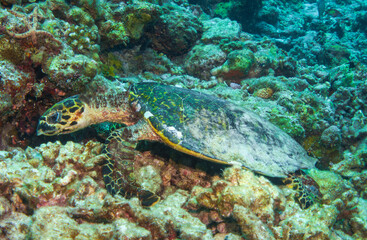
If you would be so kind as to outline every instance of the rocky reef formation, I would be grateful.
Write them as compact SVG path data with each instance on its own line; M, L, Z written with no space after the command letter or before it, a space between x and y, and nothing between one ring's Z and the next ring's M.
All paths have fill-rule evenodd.
M155 191L162 192L163 200L149 209L142 208L137 198L128 200L118 196L113 197L105 191L100 169L104 158L101 152L102 143L90 141L84 144L69 142L63 145L59 142L43 144L39 147L0 152L1 176L0 189L2 190L0 220L0 236L7 239L47 239L51 238L64 239L160 239L170 238L193 239L222 239L226 237L233 239L240 239L244 236L248 239L305 239L309 238L330 239L347 237L351 230L354 238L365 238L367 233L365 222L364 207L365 201L351 183L343 179L336 173L314 169L309 174L317 181L324 196L318 203L306 210L301 210L294 198L295 191L280 183L275 182L246 170L234 167L225 169L221 177L217 172L210 174L201 169L210 169L211 163L191 158L185 155L172 156L175 161L153 155L148 151L143 151L136 159L136 170L140 183ZM189 167L194 163L197 167Z

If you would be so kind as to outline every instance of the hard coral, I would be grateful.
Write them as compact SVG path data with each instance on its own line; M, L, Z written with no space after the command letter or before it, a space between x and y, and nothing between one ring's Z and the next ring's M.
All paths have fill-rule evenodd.
M10 216L0 219L0 238L3 239L11 239L24 240L28 239L30 228L32 221L31 217L30 217L25 214L17 212L13 212Z
M259 97L265 99L271 98L273 96L274 90L271 88L262 88L258 90L254 93L254 96Z
M117 234L122 237L157 239L179 238L186 239L212 239L227 236L237 240L241 234L252 240L264 236L268 239L309 238L322 237L326 239L334 233L336 225L345 232L350 225L357 236L365 234L364 228L358 230L364 218L361 210L351 211L359 204L354 190L345 187L347 181L340 182L337 177L330 178L334 184L340 184L336 188L338 193L334 196L328 192L331 185L324 179L330 179L328 174L317 172L312 175L319 183L329 205L322 206L317 203L309 209L302 211L293 199L294 191L285 187L277 187L264 177L255 175L253 172L235 167L228 168L224 171L222 180L219 176L210 177L204 172L171 162L167 163L164 159L153 155L149 152L144 152L136 158L136 170L143 186L156 185L157 192L163 192L162 201L148 209L143 209L136 197L128 200L121 197L109 195L103 186L100 166L105 158L100 153L102 145L91 141L83 145L70 142L63 146L60 142L44 144L39 147L25 150L15 149L11 152L0 151L0 189L7 200L3 203L5 210L2 214L8 216L22 212L32 215L32 226L25 227L31 236L48 236L81 238L86 235L90 239L109 239ZM346 221L345 227L338 225L338 215ZM126 225L133 229L126 231ZM0 229L2 225L4 221L0 221ZM44 221L51 218L53 221Z
M202 21L203 23L203 29L204 31L202 35L201 40L202 42L207 44L209 43L216 44L220 43L224 38L228 41L232 41L239 40L240 38L242 28L240 24L236 21L232 21L228 18L224 19L216 18L212 18L214 19L210 19Z
M123 4L104 4L97 10L105 13L101 15L102 20L97 22L97 24L101 38L101 48L110 48L119 45L126 45L129 43L139 40L144 33L148 25L155 21L160 13L160 8L158 5L147 2L135 1L135 2L127 5ZM95 16L95 13L90 15Z
M29 207L34 209L38 207L55 205L64 206L70 201L70 196L75 194L73 188L78 189L79 194L87 195L88 193L81 190L80 184L75 183L77 177L84 177L86 172L85 168L89 170L88 175L98 177L93 170L96 166L96 163L103 161L102 156L98 155L101 150L101 145L90 142L86 147L76 144L68 143L65 149L59 142L53 144L43 145L35 149L28 147L26 151L14 151L11 155L6 157L1 163L8 165L8 167L3 169L0 173L0 175L4 176L11 181L15 181L18 175L17 169L21 168L23 177L20 181L20 185L13 189L14 193L19 194L24 201L27 201ZM13 164L9 165L9 161L13 161ZM67 187L72 186L70 191Z
M225 62L226 58L226 54L222 51L218 45L210 44L202 45L204 44L197 44L189 51L185 58L185 68L188 74L207 80L209 80L211 76L210 72L213 68L217 67Z
M251 50L245 49L243 50L235 50L228 54L226 62L221 66L212 70L211 73L217 77L221 77L226 80L241 80L246 77L253 66L255 62L255 58L254 54Z
M165 13L160 16L160 17L154 25L152 30L148 34L152 41L153 48L159 52L162 52L168 55L173 56L181 55L187 53L194 45L197 40L201 38L202 30L203 26L196 16L182 7L177 6L173 5L167 5L164 11Z
M99 68L98 62L84 55L79 54L75 55L69 52L65 52L63 53L51 58L47 62L45 66L44 71L50 76L50 80L58 87L65 91L71 89L76 92L80 92L84 89L86 84L90 82L97 75Z
M101 35L101 40L105 43L102 45L106 45L110 47L122 44L126 46L129 41L129 37L124 24L120 22L115 22L111 20L107 20L107 21L102 23L99 25L99 29L102 34Z
M32 83L34 83L35 79L34 73L29 69L25 69L23 71L16 67L12 64L7 61L0 61L0 76L1 76L0 80L2 87L0 91L3 95L4 94L10 95L11 99L12 109L7 109L7 111L2 111L2 115L8 111L12 111L16 110L22 106L26 96L32 89Z
M97 26L93 25L94 26L89 27L85 25L77 25L71 24L67 29L65 32L65 36L68 43L72 48L75 53L82 53L87 55L89 54L90 55L94 53L98 53L100 49L99 45L95 43L97 42L99 37L98 30Z
M13 42L10 37L7 37L3 36L0 40L0 59L3 60L7 60L16 65L24 65L24 63L27 57L27 53L25 49L17 42Z
M147 27L155 22L161 14L161 9L159 5L150 3L147 1L136 1L133 3L127 5L124 11L123 21L126 23L126 27L129 37L134 40L139 40L143 35Z
M0 85L2 85L2 89L0 91L0 125L2 125L1 138L0 142L1 148L5 148L10 145L17 146L25 146L26 142L24 137L32 135L35 129L37 123L37 119L40 114L39 109L34 107L41 105L41 102L35 103L33 97L37 96L38 87L42 88L42 84L36 83L35 75L32 69L24 68L22 72L21 68L17 68L9 62L0 60Z
M120 70L121 72L123 64L123 63L117 56L112 53L108 53L105 57L101 59L103 63L101 67L102 73L106 78L112 78L116 77Z
M228 217L232 215L234 204L237 204L248 208L260 218L270 222L274 221L275 212L284 207L284 202L285 200L280 191L280 190L273 186L269 181L262 177L260 178L255 177L251 171L242 171L236 168L229 168L224 171L224 179L227 181L220 180L213 183L213 187L210 189L205 189L199 190L194 188L192 193L193 195L189 202L189 207L197 208L196 204L211 209L218 210L223 217Z
M230 18L231 20L235 20L245 26L249 26L250 24L254 19L259 10L262 8L262 0L244 0L240 1L236 0L230 0L226 2L217 3L214 7L213 5L214 13L218 16L219 16L223 18Z

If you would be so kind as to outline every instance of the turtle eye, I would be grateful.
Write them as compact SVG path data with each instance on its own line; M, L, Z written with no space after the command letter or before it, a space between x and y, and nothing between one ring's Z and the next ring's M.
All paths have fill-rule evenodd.
M58 123L61 119L61 115L58 111L53 113L47 118L47 119L49 123L53 124Z

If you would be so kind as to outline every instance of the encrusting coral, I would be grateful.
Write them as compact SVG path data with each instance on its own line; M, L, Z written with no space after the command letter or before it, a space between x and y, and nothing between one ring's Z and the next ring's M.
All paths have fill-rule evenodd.
M265 177L259 176L250 171L234 167L225 169L222 178L217 175L211 176L201 170L196 170L180 164L168 163L163 158L144 152L136 159L137 170L141 176L141 184L150 184L163 192L164 199L149 209L143 209L136 198L128 200L109 195L104 188L100 168L104 158L100 153L102 145L91 141L83 145L70 142L63 145L59 142L44 144L33 149L29 147L25 150L1 151L0 155L2 199L0 198L2 206L0 228L4 230L6 222L21 221L25 232L40 239L46 239L50 236L59 237L73 237L93 239L155 239L172 238L195 239L210 239L221 236L239 237L244 234L250 239L259 239L263 237L270 239L288 239L312 237L322 239L331 239L327 236L337 233L333 229L339 215L356 205L350 203L359 201L356 195L345 195L348 188L336 180L341 195L327 197L328 183L323 181L325 177L316 171L312 175L318 182L325 197L324 205L317 204L309 209L301 211L294 199L294 191L282 185L275 185ZM362 217L359 212L353 212L346 220L355 225ZM3 233L5 237L11 238L17 236L21 239L26 239L16 231ZM146 178L152 171L157 173L156 178ZM25 214L32 212L32 224ZM365 234L357 231L354 234ZM127 226L132 229L127 231Z

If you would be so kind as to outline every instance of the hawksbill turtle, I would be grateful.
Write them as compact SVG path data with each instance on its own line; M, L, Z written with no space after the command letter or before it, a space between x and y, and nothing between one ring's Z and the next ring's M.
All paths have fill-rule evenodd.
M308 156L306 151L293 139L283 131L271 123L251 111L216 97L196 91L152 82L144 82L131 85L129 89L116 88L98 93L76 95L61 101L50 108L40 117L37 131L38 135L54 135L74 132L90 125L108 121L127 125L111 133L106 142L105 151L107 160L103 167L104 180L107 190L112 194L120 194L126 196L137 196L143 206L150 206L159 201L160 197L138 185L134 179L133 172L134 156L136 152L135 148L139 140L160 141L176 150L206 160L228 165L239 165L266 176L283 178L292 183L297 191L296 197L302 208L307 208L313 204L314 198L298 178L290 175L300 169L308 169L314 167L316 159ZM119 148L118 154L110 149Z

